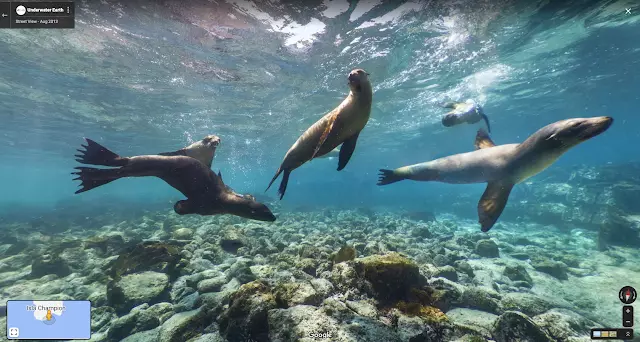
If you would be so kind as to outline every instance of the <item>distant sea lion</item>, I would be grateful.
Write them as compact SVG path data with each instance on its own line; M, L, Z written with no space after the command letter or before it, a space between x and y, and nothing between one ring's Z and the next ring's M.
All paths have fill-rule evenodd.
M450 102L443 105L442 107L454 109L446 114L442 119L442 124L447 127L458 125L463 123L474 124L482 120L484 120L487 126L487 130L491 132L489 121L488 117L485 114L482 107L474 101L469 99L464 102Z
M167 156L186 156L194 158L198 160L202 163L211 168L216 149L220 142L221 141L219 137L215 135L207 135L205 138L181 149L171 152L158 153L158 155ZM91 160L91 165L112 166L112 160L104 161L98 159L95 155ZM76 150L82 154L74 155L77 157L76 161L86 164L84 156L86 152L79 149ZM100 147L94 146L90 146L94 143L91 139L86 139L88 146L94 150Z
M543 127L520 144L508 144L496 146L483 129L478 130L475 142L476 151L453 155L427 162L403 167L393 170L381 169L378 185L386 185L406 179L421 181L433 181L457 184L480 183L487 182L488 184L478 204L479 223L483 232L487 232L496 222L504 209L513 186L543 171L571 148L606 131L612 124L613 118L606 117L576 118L559 121Z
M174 210L178 215L193 214L206 215L229 214L251 219L263 221L275 221L275 217L266 205L256 201L251 195L241 195L234 192L231 188L224 184L220 172L216 175L212 170L195 158L180 155L176 156L147 155L128 157L122 157L118 155L90 139L86 138L87 143L85 151L80 150L79 160L84 164L101 165L115 167L110 169L101 169L86 167L76 167L78 172L71 173L79 176L73 180L80 180L82 189L76 190L76 194L84 192L121 178L130 177L158 177L174 188L181 192L187 199L178 201L174 206Z
M367 73L361 69L355 69L348 75L349 94L340 105L328 113L306 130L289 149L266 190L267 191L280 174L284 173L278 192L281 200L285 193L290 174L295 169L314 158L323 156L342 144L339 155L338 172L346 166L352 155L356 146L358 136L369 120L372 102L372 89Z

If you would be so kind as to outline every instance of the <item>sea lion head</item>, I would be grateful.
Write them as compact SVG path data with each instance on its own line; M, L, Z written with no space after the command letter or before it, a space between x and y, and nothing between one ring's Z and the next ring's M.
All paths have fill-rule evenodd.
M230 195L224 206L228 213L242 217L255 220L271 222L276 220L275 216L266 205L257 201L252 195L242 195L234 193Z
M348 78L348 84L350 88L353 92L359 92L366 86L370 87L369 74L362 69L354 69L349 73Z
M209 148L215 148L219 145L221 140L218 136L214 135L207 135L206 137L201 140L202 145L203 145Z
M607 130L613 122L613 118L605 116L600 117L584 118L575 118L559 121L543 128L536 134L538 139L536 139L542 148L551 149L566 150L598 135Z
M449 113L450 114L446 114L442 119L442 122L443 126L448 127L450 127L456 125L460 123L460 119L459 114Z

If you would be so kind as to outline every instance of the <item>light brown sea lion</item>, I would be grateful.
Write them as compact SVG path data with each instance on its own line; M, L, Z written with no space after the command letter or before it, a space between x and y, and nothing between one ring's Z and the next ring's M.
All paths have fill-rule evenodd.
M453 109L442 117L442 124L447 127L458 125L463 123L474 124L482 120L484 120L486 124L488 132L491 132L489 120L482 107L474 101L469 99L464 102L450 102L443 105L443 107Z
M196 159L210 168L212 167L212 162L215 156L215 152L221 141L219 137L215 135L207 135L206 137L194 143L175 151L158 153L158 155L167 156L188 156ZM101 154L96 155L98 156L86 155L87 151L78 150L77 151L81 153L76 155L76 161L85 164L107 166L111 166L112 161L103 161L98 158ZM88 146L83 146L86 148L91 147L91 151L97 151L100 149L96 146L91 146L94 142L90 139L86 139Z
M305 131L289 149L275 175L269 184L267 191L280 174L284 173L278 192L281 200L285 193L290 173L308 161L327 154L341 144L337 171L341 170L346 166L354 151L360 133L369 120L372 102L372 89L367 73L361 69L355 69L348 75L349 94L340 105L324 116Z
M128 157L122 157L95 142L90 139L84 138L87 142L86 151L78 150L83 154L79 155L85 163L116 167L108 169L101 169L86 167L76 167L77 172L71 173L79 176L73 180L81 180L81 188L74 193L78 194L90 190L121 178L130 177L158 177L183 194L188 199L178 201L174 206L174 210L178 215L192 214L207 215L230 214L259 221L275 221L275 217L266 205L256 201L252 196L236 194L231 188L224 184L220 173L216 174L207 166L195 158L180 155L176 156L147 155Z
M610 117L600 117L567 119L550 124L540 129L520 144L508 144L496 146L483 129L479 130L475 141L476 151L457 154L427 162L403 167L393 170L381 169L378 185L386 185L406 179L421 181L433 181L458 184L479 183L488 182L487 187L478 204L479 223L483 232L488 231L496 222L504 209L513 186L543 171L571 148L606 131L614 120Z

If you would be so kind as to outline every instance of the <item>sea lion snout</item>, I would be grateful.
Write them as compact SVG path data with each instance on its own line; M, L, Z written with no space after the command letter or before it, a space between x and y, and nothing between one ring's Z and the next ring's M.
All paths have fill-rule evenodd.
M214 135L208 135L202 140L204 144L208 145L209 146L217 147L220 144L221 140L218 136Z
M354 69L349 73L348 77L349 83L354 84L358 84L361 82L366 80L369 74L362 69Z

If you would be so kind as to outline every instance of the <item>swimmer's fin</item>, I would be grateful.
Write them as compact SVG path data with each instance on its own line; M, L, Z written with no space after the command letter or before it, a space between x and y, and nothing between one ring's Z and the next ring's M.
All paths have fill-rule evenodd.
M310 159L310 160L314 158L328 137L338 116L338 112L335 112L331 114L327 120L325 128L318 142Z
M494 182L489 182L478 204L478 210L479 222L481 225L481 229L484 233L490 230L499 218L505 207L514 184L506 181L496 181Z
M343 143L340 149L339 156L339 161L337 170L340 171L346 166L350 159L355 149L359 135L359 132L358 132L343 142Z
M492 147L496 146L494 142L491 139L488 134L485 130L481 128L481 129L478 130L475 140L474 144L476 149L479 149Z
M74 156L77 157L76 161L85 164L107 166L123 166L127 164L127 160L94 141L88 138L84 138L88 145L80 145L86 149L84 150L76 149L81 153Z

